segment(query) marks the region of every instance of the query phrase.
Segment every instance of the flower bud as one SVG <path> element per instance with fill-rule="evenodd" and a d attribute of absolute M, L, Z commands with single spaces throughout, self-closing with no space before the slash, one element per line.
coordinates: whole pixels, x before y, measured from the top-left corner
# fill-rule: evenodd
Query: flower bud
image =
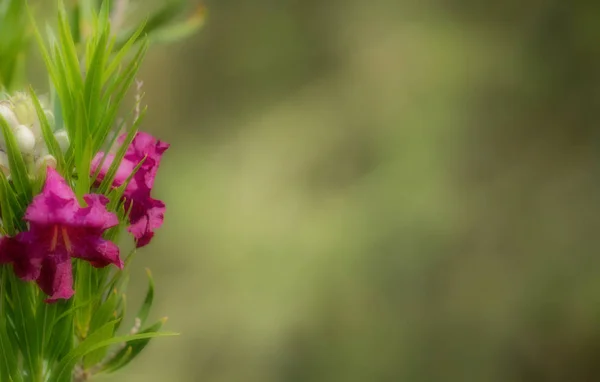
<path fill-rule="evenodd" d="M 57 162 L 56 158 L 51 155 L 44 155 L 36 161 L 36 167 L 39 169 L 37 170 L 42 169 L 48 167 L 52 167 L 50 168 L 56 169 L 57 165 Z"/>
<path fill-rule="evenodd" d="M 66 152 L 70 145 L 70 143 L 68 135 L 66 131 L 67 130 L 62 129 L 57 131 L 56 131 L 54 135 L 60 147 L 63 152 Z"/>
<path fill-rule="evenodd" d="M 21 152 L 25 154 L 32 154 L 34 150 L 36 142 L 35 137 L 33 133 L 29 128 L 24 125 L 20 125 L 14 129 L 13 133 L 16 141 Z"/>
<path fill-rule="evenodd" d="M 37 118 L 37 113 L 30 98 L 24 93 L 17 93 L 14 97 L 10 98 L 13 105 L 13 110 L 17 117 L 20 123 L 28 126 L 32 125 L 36 122 Z"/>
<path fill-rule="evenodd" d="M 10 128 L 13 129 L 19 125 L 19 122 L 16 115 L 11 109 L 7 103 L 0 103 L 0 114 L 5 120 Z"/>
<path fill-rule="evenodd" d="M 25 93 L 18 93 L 10 99 L 13 107 L 13 110 L 16 115 L 19 122 L 24 125 L 30 128 L 33 134 L 38 137 L 41 137 L 41 128 L 39 119 L 37 115 L 37 112 L 30 97 Z"/>

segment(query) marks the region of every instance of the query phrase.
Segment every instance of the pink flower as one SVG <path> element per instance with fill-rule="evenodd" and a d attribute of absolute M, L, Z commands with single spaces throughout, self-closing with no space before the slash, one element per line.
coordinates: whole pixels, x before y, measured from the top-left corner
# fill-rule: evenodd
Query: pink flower
<path fill-rule="evenodd" d="M 131 225 L 127 229 L 137 240 L 136 244 L 138 248 L 142 247 L 148 244 L 154 235 L 154 230 L 160 227 L 164 222 L 165 204 L 161 201 L 148 197 L 144 199 L 127 199 L 125 205 L 127 209 L 131 207 L 130 218 Z"/>
<path fill-rule="evenodd" d="M 14 238 L 4 237 L 0 242 L 0 262 L 12 262 L 16 275 L 26 281 L 35 280 L 39 286 L 49 297 L 46 302 L 54 302 L 59 299 L 68 299 L 74 294 L 71 257 L 89 261 L 94 267 L 104 267 L 112 263 L 121 269 L 123 264 L 119 256 L 119 248 L 113 243 L 102 238 L 104 231 L 118 224 L 118 219 L 116 215 L 107 211 L 106 206 L 108 199 L 102 195 L 90 194 L 84 196 L 87 207 L 80 206 L 73 191 L 61 176 L 53 169 L 48 166 L 46 182 L 41 194 L 37 195 L 27 209 L 24 218 L 29 224 L 29 230 L 18 234 Z"/>
<path fill-rule="evenodd" d="M 168 143 L 158 140 L 149 134 L 140 132 L 136 134 L 123 159 L 119 166 L 112 187 L 119 187 L 124 183 L 138 164 L 143 160 L 144 161 L 127 186 L 123 195 L 126 209 L 131 208 L 129 231 L 136 239 L 138 248 L 147 245 L 152 238 L 156 229 L 163 225 L 165 206 L 163 202 L 152 198 L 151 192 L 162 155 L 169 147 Z M 97 181 L 102 181 L 106 175 L 114 159 L 114 154 L 107 154 L 99 173 Z M 99 152 L 93 159 L 91 169 L 92 174 L 96 172 L 105 153 Z M 124 142 L 125 135 L 119 138 L 120 143 Z"/>

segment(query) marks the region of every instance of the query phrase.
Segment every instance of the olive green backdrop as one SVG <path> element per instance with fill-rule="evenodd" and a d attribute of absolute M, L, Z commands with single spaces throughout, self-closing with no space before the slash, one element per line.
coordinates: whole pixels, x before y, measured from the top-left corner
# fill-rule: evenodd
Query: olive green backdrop
<path fill-rule="evenodd" d="M 143 268 L 151 267 L 158 285 L 154 316 L 169 315 L 168 329 L 182 332 L 178 338 L 156 339 L 129 370 L 103 381 L 259 382 L 452 381 L 494 382 L 589 381 L 600 379 L 600 156 L 600 6 L 591 2 L 550 0 L 545 2 L 445 0 L 418 1 L 292 0 L 225 1 L 206 0 L 209 16 L 206 27 L 191 40 L 152 48 L 141 72 L 149 111 L 145 129 L 172 143 L 157 178 L 155 195 L 168 203 L 166 220 L 155 241 L 137 257 L 131 305 L 141 298 L 145 282 Z"/>

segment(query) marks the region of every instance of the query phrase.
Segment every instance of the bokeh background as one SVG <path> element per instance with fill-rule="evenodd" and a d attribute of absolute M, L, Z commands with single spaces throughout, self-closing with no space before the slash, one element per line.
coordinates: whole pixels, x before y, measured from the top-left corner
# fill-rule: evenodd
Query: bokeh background
<path fill-rule="evenodd" d="M 152 245 L 139 254 L 133 277 L 132 305 L 144 295 L 144 267 L 152 268 L 157 286 L 154 318 L 169 315 L 167 329 L 182 332 L 180 337 L 155 340 L 127 371 L 98 381 L 267 382 L 466 381 L 483 382 L 600 381 L 600 254 L 598 250 L 600 214 L 600 3 L 584 1 L 362 0 L 256 0 L 252 2 L 205 0 L 209 15 L 204 30 L 184 42 L 153 46 L 141 71 L 149 112 L 143 128 L 172 143 L 160 170 L 154 195 L 168 203 L 166 221 Z M 157 6 L 159 1 L 144 1 L 137 14 Z"/>

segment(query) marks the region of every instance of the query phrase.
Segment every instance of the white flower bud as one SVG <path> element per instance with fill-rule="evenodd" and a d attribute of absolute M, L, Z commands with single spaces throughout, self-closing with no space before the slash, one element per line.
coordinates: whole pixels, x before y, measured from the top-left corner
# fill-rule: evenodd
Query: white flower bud
<path fill-rule="evenodd" d="M 23 93 L 17 93 L 14 97 L 10 98 L 13 105 L 13 110 L 17 117 L 20 123 L 29 126 L 33 125 L 37 120 L 37 113 L 33 104 L 31 100 L 27 94 Z"/>
<path fill-rule="evenodd" d="M 11 99 L 13 110 L 17 117 L 19 123 L 28 127 L 36 138 L 42 138 L 41 127 L 37 112 L 31 98 L 25 93 L 18 92 Z"/>
<path fill-rule="evenodd" d="M 70 145 L 70 143 L 68 135 L 66 131 L 66 130 L 61 129 L 61 130 L 56 131 L 54 135 L 60 147 L 63 152 L 66 152 Z"/>
<path fill-rule="evenodd" d="M 55 170 L 57 166 L 57 162 L 56 158 L 51 155 L 44 155 L 36 161 L 36 166 L 38 169 L 42 169 L 47 167 L 51 167 Z"/>
<path fill-rule="evenodd" d="M 35 137 L 33 133 L 29 128 L 24 125 L 19 125 L 13 131 L 15 139 L 21 152 L 25 154 L 32 154 L 36 145 L 36 141 Z"/>
<path fill-rule="evenodd" d="M 19 125 L 19 122 L 16 115 L 11 109 L 7 103 L 0 103 L 0 114 L 5 120 L 10 128 L 13 129 Z"/>

